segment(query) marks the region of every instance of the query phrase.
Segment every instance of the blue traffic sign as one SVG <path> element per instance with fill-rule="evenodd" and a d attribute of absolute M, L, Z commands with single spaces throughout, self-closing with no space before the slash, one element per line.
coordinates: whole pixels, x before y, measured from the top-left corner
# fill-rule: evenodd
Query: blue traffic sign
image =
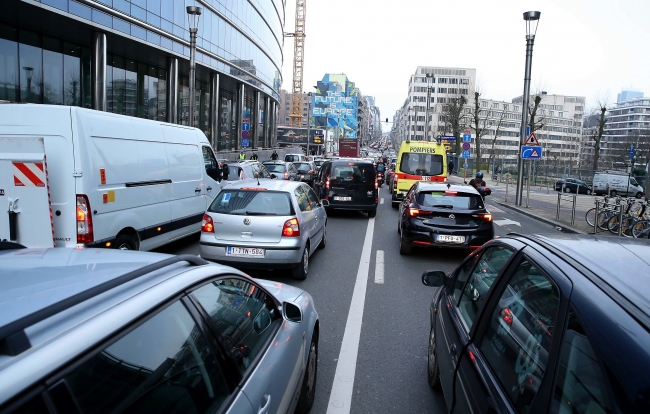
<path fill-rule="evenodd" d="M 629 157 L 630 159 L 634 158 L 635 154 L 635 147 L 632 145 L 630 148 Z"/>
<path fill-rule="evenodd" d="M 471 152 L 468 150 L 463 150 L 461 156 L 461 158 L 468 159 L 471 157 Z"/>
<path fill-rule="evenodd" d="M 249 147 L 250 143 L 249 139 L 242 139 L 241 142 L 241 146 L 247 148 L 245 147 Z"/>
<path fill-rule="evenodd" d="M 468 168 L 468 164 L 466 163 L 464 163 L 463 166 L 463 168 Z"/>
<path fill-rule="evenodd" d="M 463 134 L 463 142 L 471 142 L 471 134 Z"/>
<path fill-rule="evenodd" d="M 522 146 L 521 153 L 521 158 L 524 159 L 528 159 L 537 160 L 542 159 L 542 147 L 540 146 Z"/>
<path fill-rule="evenodd" d="M 526 137 L 530 136 L 531 132 L 530 129 L 530 125 L 529 125 L 527 126 L 526 127 L 526 133 L 525 137 Z M 521 130 L 522 130 L 520 126 L 520 137 L 521 135 Z"/>
<path fill-rule="evenodd" d="M 457 139 L 457 137 L 455 136 L 440 136 L 439 139 L 441 140 L 452 141 L 456 141 Z"/>
<path fill-rule="evenodd" d="M 245 131 L 250 130 L 250 123 L 242 123 L 242 130 Z"/>
<path fill-rule="evenodd" d="M 462 149 L 465 150 L 470 150 L 471 148 L 471 144 L 468 142 L 464 142 L 462 145 Z"/>

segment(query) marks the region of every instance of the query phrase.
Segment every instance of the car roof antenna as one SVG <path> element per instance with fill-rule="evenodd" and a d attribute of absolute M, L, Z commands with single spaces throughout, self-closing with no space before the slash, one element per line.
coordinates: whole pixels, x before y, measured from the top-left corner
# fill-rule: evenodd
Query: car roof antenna
<path fill-rule="evenodd" d="M 450 185 L 451 187 L 450 183 L 447 183 L 448 190 L 449 188 L 450 190 Z"/>

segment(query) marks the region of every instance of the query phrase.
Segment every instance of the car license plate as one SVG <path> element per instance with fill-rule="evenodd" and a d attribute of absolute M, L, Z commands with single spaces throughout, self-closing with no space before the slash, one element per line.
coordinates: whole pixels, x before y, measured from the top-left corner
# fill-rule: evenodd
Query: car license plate
<path fill-rule="evenodd" d="M 422 176 L 421 179 L 421 181 L 431 181 L 431 177 L 429 176 Z"/>
<path fill-rule="evenodd" d="M 465 236 L 461 236 L 443 235 L 436 235 L 436 241 L 442 242 L 457 243 L 464 243 L 465 241 Z"/>
<path fill-rule="evenodd" d="M 334 200 L 337 201 L 351 201 L 351 197 L 347 196 L 334 196 Z"/>
<path fill-rule="evenodd" d="M 264 258 L 265 253 L 265 249 L 253 248 L 248 248 L 236 247 L 228 246 L 226 250 L 226 256 L 254 257 L 257 258 Z"/>

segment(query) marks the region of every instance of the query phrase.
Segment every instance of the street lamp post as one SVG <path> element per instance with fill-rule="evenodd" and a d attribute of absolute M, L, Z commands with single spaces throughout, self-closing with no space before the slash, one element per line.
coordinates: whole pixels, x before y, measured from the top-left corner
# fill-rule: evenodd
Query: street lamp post
<path fill-rule="evenodd" d="M 523 17 L 526 22 L 526 57 L 525 70 L 524 87 L 522 107 L 522 122 L 520 130 L 520 141 L 518 161 L 518 171 L 515 204 L 519 206 L 522 205 L 524 161 L 521 157 L 521 150 L 526 138 L 526 128 L 528 121 L 528 110 L 530 90 L 532 55 L 534 41 L 537 28 L 541 13 L 538 11 L 531 11 L 523 13 Z"/>
<path fill-rule="evenodd" d="M 307 127 L 308 125 L 307 144 L 307 156 L 311 155 L 310 154 L 309 150 L 310 144 L 309 142 L 310 138 L 310 134 L 311 124 L 310 120 L 311 116 L 311 101 L 312 93 L 308 92 L 309 101 L 308 102 Z"/>
<path fill-rule="evenodd" d="M 430 141 L 429 134 L 430 110 L 431 88 L 431 82 L 433 74 L 426 73 L 427 85 L 427 95 L 425 121 L 425 141 Z"/>
<path fill-rule="evenodd" d="M 190 65 L 189 88 L 189 100 L 188 104 L 189 112 L 189 116 L 188 120 L 189 126 L 194 127 L 194 117 L 195 95 L 196 73 L 196 41 L 198 30 L 198 26 L 200 15 L 202 11 L 201 7 L 195 6 L 187 6 L 186 9 L 188 14 L 188 18 L 190 37 Z"/>

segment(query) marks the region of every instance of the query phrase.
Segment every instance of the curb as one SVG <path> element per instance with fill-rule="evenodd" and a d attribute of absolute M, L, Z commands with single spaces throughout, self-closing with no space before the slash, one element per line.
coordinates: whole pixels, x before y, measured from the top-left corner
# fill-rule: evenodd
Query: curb
<path fill-rule="evenodd" d="M 524 209 L 517 207 L 492 199 L 489 201 L 499 204 L 499 205 L 522 214 L 558 228 L 559 226 L 561 232 L 575 234 L 591 234 L 586 232 L 570 227 L 565 224 L 543 217 L 534 214 Z"/>

